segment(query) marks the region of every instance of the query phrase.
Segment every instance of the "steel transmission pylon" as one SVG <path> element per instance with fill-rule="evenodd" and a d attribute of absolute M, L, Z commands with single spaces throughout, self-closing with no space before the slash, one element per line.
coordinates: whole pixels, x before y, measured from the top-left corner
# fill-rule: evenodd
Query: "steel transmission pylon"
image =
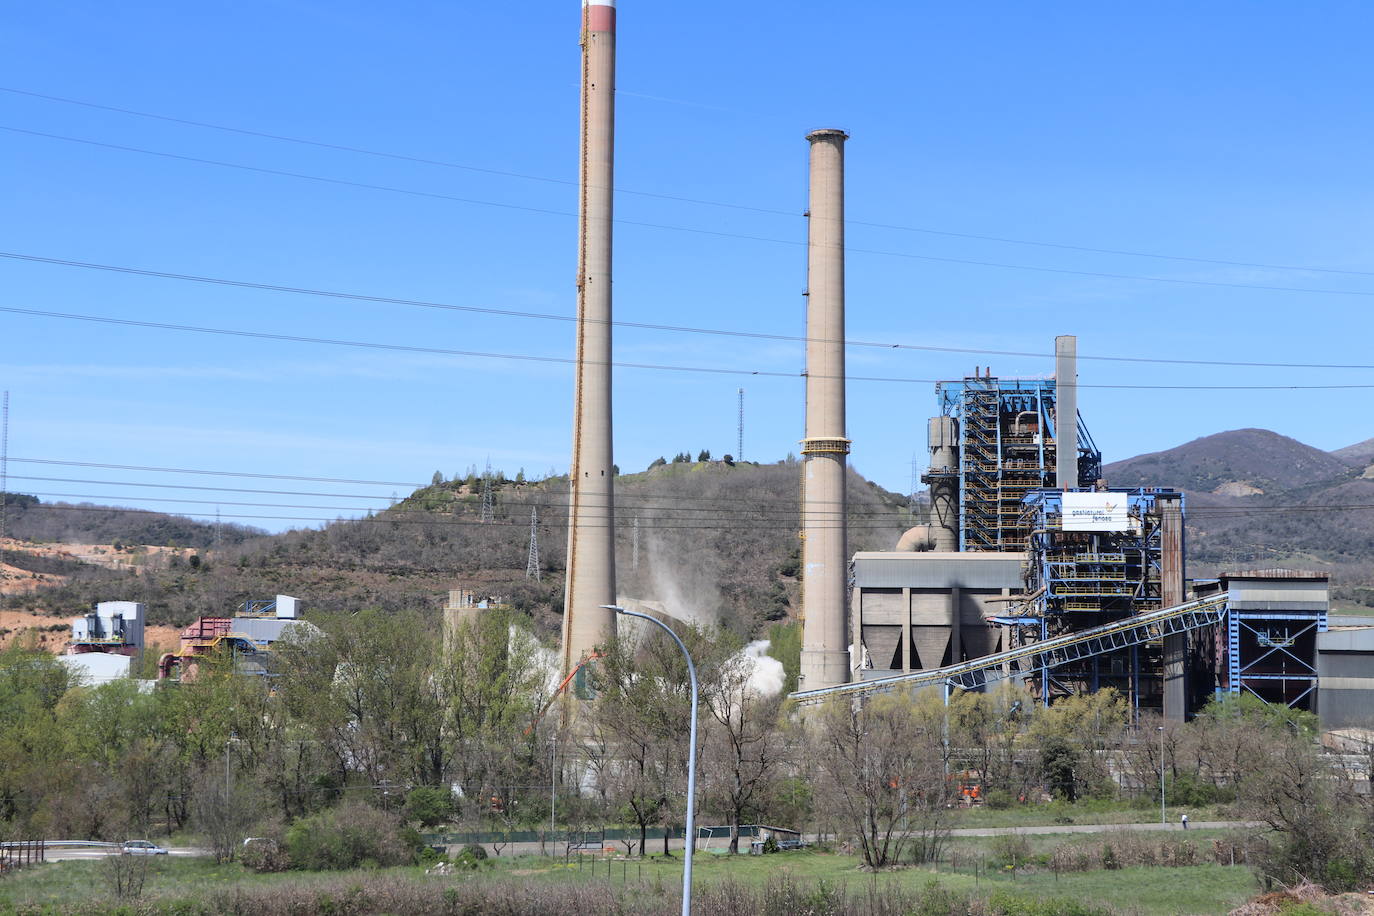
<path fill-rule="evenodd" d="M 744 459 L 743 447 L 744 431 L 744 397 L 745 391 L 742 387 L 738 389 L 738 416 L 737 439 L 737 451 L 734 459 L 742 462 Z"/>
<path fill-rule="evenodd" d="M 481 512 L 481 523 L 491 523 L 494 519 L 494 504 L 492 488 L 492 477 L 490 461 L 488 460 L 482 479 Z"/>
<path fill-rule="evenodd" d="M 541 578 L 537 528 L 537 507 L 532 507 L 531 511 L 530 532 L 526 574 L 526 579 L 533 579 L 538 582 Z"/>

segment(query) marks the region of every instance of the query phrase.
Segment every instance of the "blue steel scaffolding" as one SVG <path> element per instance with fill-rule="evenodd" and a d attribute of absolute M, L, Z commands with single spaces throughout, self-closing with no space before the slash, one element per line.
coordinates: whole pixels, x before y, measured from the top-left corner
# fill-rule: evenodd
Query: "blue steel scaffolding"
<path fill-rule="evenodd" d="M 1162 569 L 1163 539 L 1162 520 L 1155 503 L 1160 495 L 1177 496 L 1176 492 L 1153 487 L 1106 491 L 1125 500 L 1127 520 L 1123 531 L 1065 531 L 1062 526 L 1063 490 L 1039 489 L 1025 494 L 1021 524 L 1029 533 L 1024 574 L 1026 600 L 1020 614 L 998 619 L 1014 625 L 1022 642 L 1039 641 L 1160 610 L 1163 606 Z M 1088 658 L 1044 671 L 1037 686 L 1042 704 L 1058 696 L 1112 686 L 1129 698 L 1134 708 L 1161 706 L 1160 645 L 1146 642 Z"/>
<path fill-rule="evenodd" d="M 939 382 L 936 387 L 941 414 L 956 418 L 959 438 L 960 549 L 979 551 L 1019 551 L 1025 549 L 1028 530 L 1021 525 L 1023 502 L 1031 490 L 1059 485 L 1055 479 L 1056 384 L 1054 379 L 1003 379 L 990 376 L 972 376 L 959 381 Z M 1101 456 L 1080 416 L 1078 421 L 1079 479 L 1072 486 L 1091 486 L 1101 477 Z"/>

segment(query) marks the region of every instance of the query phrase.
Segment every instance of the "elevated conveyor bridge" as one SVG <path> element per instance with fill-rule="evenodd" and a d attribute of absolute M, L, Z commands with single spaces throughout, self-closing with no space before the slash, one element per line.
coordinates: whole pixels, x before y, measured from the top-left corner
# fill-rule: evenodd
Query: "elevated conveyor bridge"
<path fill-rule="evenodd" d="M 1227 614 L 1230 593 L 1222 594 L 1114 621 L 1103 625 L 1056 637 L 953 665 L 907 674 L 793 693 L 791 697 L 803 704 L 817 703 L 832 697 L 860 697 L 900 689 L 916 689 L 933 686 L 956 687 L 970 691 L 1003 679 L 1032 676 L 1078 660 L 1162 639 L 1166 637 L 1219 624 Z"/>

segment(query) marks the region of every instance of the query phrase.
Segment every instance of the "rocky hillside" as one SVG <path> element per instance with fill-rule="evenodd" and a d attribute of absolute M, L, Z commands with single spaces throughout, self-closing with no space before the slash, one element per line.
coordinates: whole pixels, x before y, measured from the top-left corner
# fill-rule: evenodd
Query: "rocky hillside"
<path fill-rule="evenodd" d="M 168 514 L 83 503 L 44 503 L 35 497 L 18 493 L 0 494 L 5 503 L 7 534 L 22 541 L 79 544 L 106 544 L 196 547 L 208 547 L 218 539 L 221 544 L 233 544 L 264 534 L 261 530 L 234 524 L 216 525 Z"/>
<path fill-rule="evenodd" d="M 350 611 L 365 607 L 441 607 L 448 590 L 463 584 L 485 594 L 508 596 L 551 634 L 559 628 L 565 557 L 567 484 L 563 477 L 525 484 L 499 478 L 494 485 L 493 518 L 482 521 L 480 488 L 463 481 L 444 481 L 421 490 L 374 517 L 270 536 L 249 533 L 214 550 L 183 532 L 181 544 L 201 544 L 197 552 L 139 553 L 139 562 L 117 569 L 63 562 L 60 585 L 4 595 L 4 607 L 68 616 L 96 600 L 123 599 L 145 601 L 151 621 L 182 624 L 201 615 L 225 612 L 247 600 L 291 593 L 319 611 Z M 616 544 L 618 577 L 623 597 L 663 603 L 669 610 L 707 620 L 718 619 L 748 636 L 793 612 L 798 593 L 798 507 L 800 467 L 794 460 L 772 464 L 674 461 L 616 479 Z M 906 500 L 851 473 L 849 512 L 852 550 L 889 548 L 908 523 Z M 537 512 L 541 568 L 539 581 L 526 578 L 531 512 Z M 105 532 L 127 544 L 135 542 L 130 534 Z M 17 554 L 15 565 L 39 562 Z"/>
<path fill-rule="evenodd" d="M 1353 467 L 1365 469 L 1374 463 L 1374 437 L 1333 451 L 1330 454 Z"/>
<path fill-rule="evenodd" d="M 1338 457 L 1277 433 L 1260 429 L 1241 429 L 1210 435 L 1165 451 L 1147 454 L 1109 464 L 1103 469 L 1113 486 L 1153 486 L 1166 477 L 1170 485 L 1190 491 L 1233 496 L 1245 496 L 1279 492 L 1323 481 L 1349 476 L 1350 464 Z"/>
<path fill-rule="evenodd" d="M 1333 595 L 1341 606 L 1374 606 L 1374 479 L 1362 476 L 1361 450 L 1367 442 L 1329 454 L 1268 430 L 1244 429 L 1204 437 L 1174 448 L 1108 464 L 1103 471 L 1113 486 L 1171 486 L 1187 493 L 1190 573 L 1206 576 L 1231 569 L 1279 566 L 1327 571 L 1333 578 Z"/>

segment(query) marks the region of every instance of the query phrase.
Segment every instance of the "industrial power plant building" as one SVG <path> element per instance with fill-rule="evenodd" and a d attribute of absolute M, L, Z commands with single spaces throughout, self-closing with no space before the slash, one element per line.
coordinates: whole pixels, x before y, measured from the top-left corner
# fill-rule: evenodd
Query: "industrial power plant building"
<path fill-rule="evenodd" d="M 935 387 L 939 415 L 928 424 L 930 520 L 906 532 L 892 551 L 854 554 L 848 606 L 851 683 L 803 688 L 795 696 L 804 702 L 904 688 L 983 689 L 1005 681 L 1018 685 L 1032 702 L 1048 705 L 1065 695 L 1111 687 L 1125 696 L 1134 711 L 1181 721 L 1214 697 L 1245 694 L 1318 713 L 1327 729 L 1369 724 L 1374 691 L 1374 620 L 1329 615 L 1329 586 L 1325 574 L 1282 569 L 1236 570 L 1214 579 L 1190 580 L 1186 575 L 1184 494 L 1165 488 L 1113 488 L 1102 477 L 1102 458 L 1074 405 L 1076 341 L 1059 337 L 1055 379 L 999 379 L 985 371 Z"/>

